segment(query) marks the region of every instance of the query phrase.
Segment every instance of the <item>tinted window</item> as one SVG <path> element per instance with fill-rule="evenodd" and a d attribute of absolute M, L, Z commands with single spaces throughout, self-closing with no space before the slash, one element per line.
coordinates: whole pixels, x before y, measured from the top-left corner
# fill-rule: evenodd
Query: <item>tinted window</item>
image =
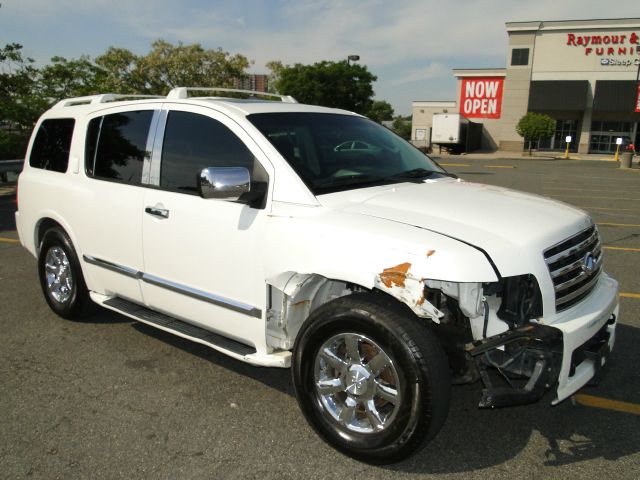
<path fill-rule="evenodd" d="M 43 121 L 37 133 L 32 149 L 30 159 L 30 165 L 33 167 L 60 172 L 66 172 L 68 164 L 70 148 L 75 122 L 73 119 L 51 119 Z"/>
<path fill-rule="evenodd" d="M 524 66 L 528 65 L 529 49 L 527 48 L 521 48 L 519 49 L 513 49 L 512 51 L 511 66 Z"/>
<path fill-rule="evenodd" d="M 144 159 L 147 154 L 146 146 L 149 128 L 153 114 L 153 110 L 130 112 L 107 115 L 99 119 L 95 119 L 90 123 L 87 137 L 88 141 L 86 152 L 87 172 L 97 178 L 132 184 L 140 185 Z M 94 150 L 90 143 L 91 138 L 97 138 L 97 148 L 92 156 Z"/>
<path fill-rule="evenodd" d="M 103 116 L 90 120 L 86 136 L 85 153 L 85 167 L 88 174 L 93 175 L 93 171 L 94 167 L 96 150 L 101 125 Z"/>
<path fill-rule="evenodd" d="M 408 181 L 421 181 L 430 176 L 448 175 L 428 157 L 386 128 L 360 116 L 318 113 L 265 113 L 251 115 L 247 117 L 263 134 L 287 161 L 311 190 L 318 194 L 382 184 L 398 183 Z"/>
<path fill-rule="evenodd" d="M 202 169 L 208 167 L 239 166 L 248 168 L 251 173 L 254 165 L 254 157 L 241 140 L 223 124 L 209 117 L 186 112 L 173 111 L 169 113 L 163 144 L 160 182 L 160 186 L 165 189 L 186 193 L 198 194 L 197 180 Z"/>

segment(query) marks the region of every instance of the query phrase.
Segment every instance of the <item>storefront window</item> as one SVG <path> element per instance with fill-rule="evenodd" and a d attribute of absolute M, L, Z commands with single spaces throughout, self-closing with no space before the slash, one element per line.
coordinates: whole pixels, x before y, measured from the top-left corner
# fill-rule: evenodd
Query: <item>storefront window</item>
<path fill-rule="evenodd" d="M 570 151 L 577 151 L 578 140 L 577 137 L 577 132 L 578 120 L 565 120 L 561 119 L 556 121 L 556 130 L 553 136 L 545 139 L 540 140 L 538 147 L 541 150 L 562 150 L 567 147 L 565 140 L 567 136 L 572 136 L 572 141 L 570 147 Z"/>
<path fill-rule="evenodd" d="M 616 142 L 617 138 L 622 138 L 623 146 L 631 143 L 631 134 L 633 127 L 633 123 L 622 121 L 593 121 L 591 125 L 591 133 L 589 147 L 589 153 L 615 153 L 617 146 Z"/>

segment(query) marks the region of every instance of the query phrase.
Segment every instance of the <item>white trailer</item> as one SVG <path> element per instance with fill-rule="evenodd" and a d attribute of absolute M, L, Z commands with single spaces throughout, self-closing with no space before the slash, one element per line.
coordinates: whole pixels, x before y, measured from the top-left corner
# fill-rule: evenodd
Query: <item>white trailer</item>
<path fill-rule="evenodd" d="M 475 150 L 480 148 L 482 133 L 482 125 L 477 123 L 472 122 L 460 114 L 437 113 L 433 115 L 431 137 L 431 144 L 435 144 L 440 146 L 445 147 L 453 153 L 457 153 Z"/>

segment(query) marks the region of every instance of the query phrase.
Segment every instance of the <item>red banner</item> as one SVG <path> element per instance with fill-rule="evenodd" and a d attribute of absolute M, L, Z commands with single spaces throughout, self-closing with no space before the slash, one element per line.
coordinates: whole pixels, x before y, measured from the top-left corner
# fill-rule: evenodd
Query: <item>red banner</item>
<path fill-rule="evenodd" d="M 637 88 L 637 95 L 635 112 L 636 112 L 640 113 L 640 83 L 638 83 Z"/>
<path fill-rule="evenodd" d="M 460 114 L 468 118 L 500 118 L 503 89 L 504 77 L 470 77 L 462 79 L 460 101 Z"/>

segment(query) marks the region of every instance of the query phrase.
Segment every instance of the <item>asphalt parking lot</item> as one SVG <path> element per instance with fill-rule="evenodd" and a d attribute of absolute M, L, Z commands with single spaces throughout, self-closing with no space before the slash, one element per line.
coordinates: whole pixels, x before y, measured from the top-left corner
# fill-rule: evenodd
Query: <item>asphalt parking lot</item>
<path fill-rule="evenodd" d="M 549 196 L 588 210 L 599 226 L 605 247 L 605 269 L 620 281 L 622 295 L 616 347 L 606 376 L 598 387 L 587 387 L 572 399 L 552 408 L 549 396 L 534 405 L 489 411 L 477 409 L 480 385 L 454 387 L 450 415 L 440 434 L 424 451 L 402 463 L 386 467 L 367 466 L 335 452 L 314 434 L 297 408 L 288 371 L 250 367 L 204 347 L 133 322 L 112 312 L 103 311 L 86 323 L 59 320 L 47 307 L 38 285 L 35 260 L 17 244 L 13 215 L 15 203 L 11 188 L 0 188 L 0 405 L 0 478 L 107 478 L 187 478 L 288 479 L 511 478 L 640 478 L 640 370 L 638 363 L 640 335 L 640 169 L 622 170 L 610 162 L 453 157 L 441 158 L 444 167 L 466 180 L 499 185 Z"/>

